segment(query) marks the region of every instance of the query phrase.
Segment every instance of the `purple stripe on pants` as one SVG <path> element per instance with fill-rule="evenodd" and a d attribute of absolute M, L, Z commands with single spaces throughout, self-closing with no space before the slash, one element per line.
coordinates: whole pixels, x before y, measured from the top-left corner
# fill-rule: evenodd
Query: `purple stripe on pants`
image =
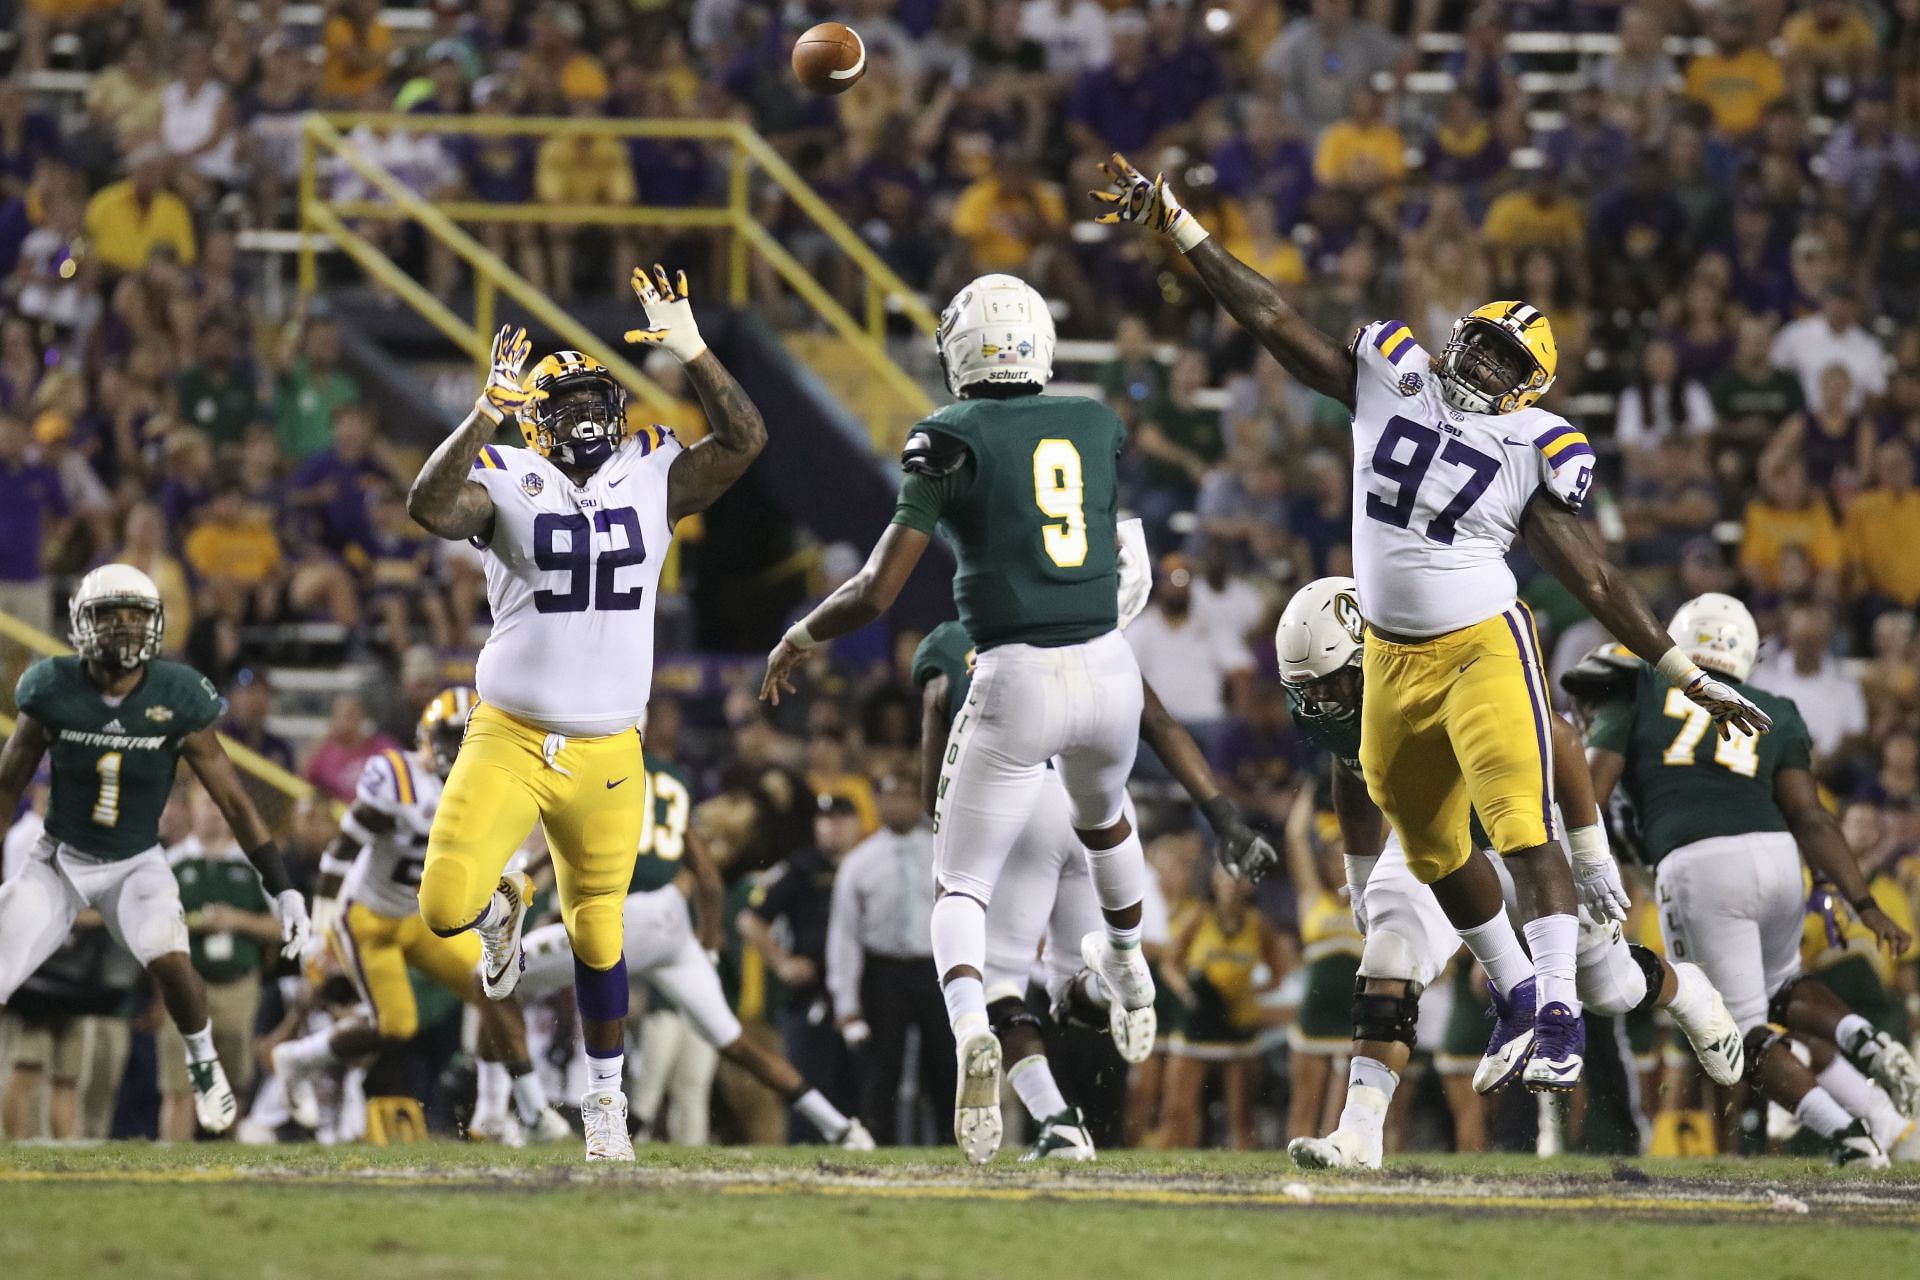
<path fill-rule="evenodd" d="M 1522 664 L 1522 678 L 1527 690 L 1540 758 L 1542 811 L 1544 829 L 1550 836 L 1553 830 L 1549 745 L 1543 707 L 1525 668 L 1536 665 L 1532 651 L 1510 611 L 1501 615 L 1514 639 L 1518 656 Z M 1510 851 L 1496 850 L 1503 854 Z"/>

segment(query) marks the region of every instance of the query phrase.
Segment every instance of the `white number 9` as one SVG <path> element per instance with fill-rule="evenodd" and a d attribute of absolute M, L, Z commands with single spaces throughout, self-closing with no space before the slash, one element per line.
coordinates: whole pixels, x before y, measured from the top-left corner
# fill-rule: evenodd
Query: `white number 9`
<path fill-rule="evenodd" d="M 1043 542 L 1047 555 L 1058 567 L 1075 568 L 1085 563 L 1088 549 L 1087 527 L 1084 511 L 1084 482 L 1081 456 L 1070 440 L 1054 438 L 1038 441 L 1033 454 L 1035 502 L 1042 512 L 1056 522 L 1043 526 Z"/>

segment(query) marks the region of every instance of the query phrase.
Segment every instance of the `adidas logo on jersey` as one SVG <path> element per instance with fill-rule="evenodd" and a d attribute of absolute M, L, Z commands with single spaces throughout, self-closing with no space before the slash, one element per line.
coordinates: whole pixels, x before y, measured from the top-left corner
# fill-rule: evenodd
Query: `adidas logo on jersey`
<path fill-rule="evenodd" d="M 125 734 L 127 731 L 118 719 L 116 718 L 110 720 L 99 732 L 113 734 Z"/>

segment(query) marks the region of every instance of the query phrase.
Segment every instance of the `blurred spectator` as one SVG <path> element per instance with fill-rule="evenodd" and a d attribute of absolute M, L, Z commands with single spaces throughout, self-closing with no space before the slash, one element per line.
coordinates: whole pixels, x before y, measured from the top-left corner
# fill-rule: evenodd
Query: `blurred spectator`
<path fill-rule="evenodd" d="M 1653 309 L 1672 286 L 1673 273 L 1679 268 L 1688 230 L 1685 210 L 1672 192 L 1664 158 L 1658 150 L 1646 148 L 1640 152 L 1622 184 L 1608 191 L 1593 206 L 1590 233 L 1596 307 L 1603 310 L 1626 309 L 1636 311 Z"/>
<path fill-rule="evenodd" d="M 1770 357 L 1774 329 L 1764 316 L 1745 315 L 1738 324 L 1732 361 L 1709 385 L 1709 392 L 1720 427 L 1750 441 L 1769 437 L 1781 423 L 1800 410 L 1804 402 L 1797 376 L 1775 365 Z"/>
<path fill-rule="evenodd" d="M 1205 354 L 1189 348 L 1180 353 L 1173 364 L 1165 400 L 1130 432 L 1128 445 L 1140 455 L 1144 489 L 1136 502 L 1148 526 L 1150 543 L 1176 512 L 1190 508 L 1210 466 L 1221 457 L 1222 445 L 1218 411 L 1198 405 L 1195 397 L 1205 389 L 1208 372 Z"/>
<path fill-rule="evenodd" d="M 322 33 L 323 58 L 319 92 L 336 105 L 350 105 L 383 82 L 394 47 L 394 35 L 381 16 L 380 0 L 342 0 L 335 12 L 327 20 Z"/>
<path fill-rule="evenodd" d="M 1784 70 L 1789 88 L 1802 112 L 1836 117 L 1845 113 L 1856 86 L 1874 75 L 1879 43 L 1875 30 L 1851 0 L 1814 0 L 1811 4 L 1788 16 L 1780 30 Z"/>
<path fill-rule="evenodd" d="M 1475 205 L 1485 202 L 1480 189 L 1497 178 L 1506 168 L 1507 153 L 1493 126 L 1468 93 L 1458 89 L 1445 97 L 1439 118 L 1425 146 L 1423 168 L 1431 182 L 1462 187 L 1472 192 Z"/>
<path fill-rule="evenodd" d="M 341 352 L 338 328 L 330 318 L 297 316 L 283 340 L 274 405 L 278 442 L 283 453 L 297 462 L 324 449 L 330 440 L 336 411 L 360 398 L 359 383 L 338 368 Z"/>
<path fill-rule="evenodd" d="M 584 133 L 558 133 L 541 142 L 536 153 L 534 180 L 536 199 L 547 204 L 623 207 L 635 203 L 637 192 L 633 172 L 620 138 Z M 588 230 L 574 223 L 557 223 L 546 228 L 550 258 L 549 286 L 559 300 L 571 298 L 574 287 L 574 261 L 576 248 Z M 639 261 L 631 228 L 610 229 L 612 244 L 609 256 L 615 262 Z M 577 97 L 571 104 L 574 117 L 591 120 L 598 112 L 589 100 Z"/>
<path fill-rule="evenodd" d="M 962 190 L 952 209 L 951 228 L 966 243 L 974 272 L 1007 271 L 1032 276 L 1031 259 L 1047 242 L 1067 232 L 1068 218 L 1065 199 L 1057 187 L 1036 178 L 1031 158 L 1014 148 L 1000 151 L 994 170 Z"/>
<path fill-rule="evenodd" d="M 1865 214 L 1897 184 L 1912 184 L 1920 180 L 1920 146 L 1909 133 L 1894 131 L 1891 104 L 1885 90 L 1875 86 L 1859 94 L 1853 101 L 1848 119 L 1832 131 L 1821 153 L 1824 181 L 1830 190 L 1837 191 L 1853 214 Z"/>
<path fill-rule="evenodd" d="M 1519 92 L 1516 62 L 1507 49 L 1507 27 L 1499 3 L 1483 3 L 1473 9 L 1467 18 L 1461 47 L 1449 55 L 1446 68 L 1459 92 L 1464 93 L 1473 107 L 1506 126 L 1505 114 L 1518 104 Z"/>
<path fill-rule="evenodd" d="M 1209 470 L 1194 505 L 1200 536 L 1229 550 L 1237 564 L 1247 569 L 1279 560 L 1286 548 L 1288 517 L 1285 470 L 1276 457 L 1264 451 L 1257 442 L 1240 443 L 1236 431 L 1236 442 L 1221 464 Z"/>
<path fill-rule="evenodd" d="M 223 85 L 214 78 L 210 47 L 204 37 L 190 35 L 181 41 L 176 51 L 177 76 L 163 92 L 160 131 L 161 146 L 174 158 L 176 174 L 194 203 L 200 203 L 238 180 L 238 133 L 235 107 Z"/>
<path fill-rule="evenodd" d="M 1043 46 L 1048 73 L 1057 76 L 1071 76 L 1105 63 L 1109 55 L 1109 15 L 1097 0 L 1026 0 L 1020 7 L 1019 34 Z M 1004 20 L 998 11 L 993 16 L 995 21 Z"/>
<path fill-rule="evenodd" d="M 343 803 L 351 801 L 365 759 L 397 746 L 395 741 L 371 726 L 360 695 L 348 692 L 334 696 L 325 733 L 308 755 L 301 775 L 322 791 Z"/>
<path fill-rule="evenodd" d="M 516 204 L 533 203 L 536 143 L 531 136 L 486 134 L 454 135 L 444 139 L 450 158 L 458 170 L 469 197 L 491 203 Z M 540 229 L 532 223 L 484 223 L 473 231 L 490 251 L 508 260 L 539 291 L 545 292 L 548 278 L 546 260 L 539 243 Z M 471 95 L 476 114 L 493 120 L 510 115 L 516 103 L 509 85 L 503 76 L 487 76 L 473 83 Z"/>
<path fill-rule="evenodd" d="M 1672 343 L 1658 337 L 1648 343 L 1641 353 L 1637 378 L 1619 395 L 1614 434 L 1622 450 L 1641 453 L 1668 439 L 1680 437 L 1699 438 L 1711 433 L 1715 425 L 1713 406 L 1706 390 L 1697 382 L 1681 377 L 1678 355 Z"/>
<path fill-rule="evenodd" d="M 1915 458 L 1908 444 L 1895 440 L 1881 444 L 1873 451 L 1871 464 L 1865 471 L 1873 486 L 1856 496 L 1846 510 L 1844 529 L 1848 550 L 1851 594 L 1867 597 L 1876 606 L 1894 605 L 1909 611 L 1920 605 L 1920 534 L 1920 491 L 1915 488 Z"/>
<path fill-rule="evenodd" d="M 167 246 L 181 264 L 190 265 L 195 261 L 196 240 L 188 205 L 168 188 L 168 158 L 157 145 L 146 145 L 135 151 L 129 159 L 129 176 L 96 192 L 86 205 L 85 225 L 94 256 L 106 269 L 129 272 L 145 265 L 155 246 Z"/>
<path fill-rule="evenodd" d="M 1670 432 L 1640 446 L 1635 464 L 1630 468 L 1619 505 L 1627 536 L 1627 560 L 1630 565 L 1668 565 L 1676 562 L 1683 547 L 1709 533 L 1718 513 L 1717 495 L 1700 440 Z"/>
<path fill-rule="evenodd" d="M 1276 232 L 1288 233 L 1306 217 L 1308 201 L 1314 190 L 1313 148 L 1276 100 L 1256 95 L 1245 103 L 1242 127 L 1214 150 L 1211 158 L 1222 195 L 1243 200 L 1258 194 L 1271 201 Z"/>
<path fill-rule="evenodd" d="M 1353 16 L 1351 0 L 1312 0 L 1310 15 L 1292 20 L 1261 58 L 1260 71 L 1278 88 L 1285 114 L 1303 123 L 1316 136 L 1349 110 L 1355 90 L 1372 86 L 1377 76 L 1401 73 L 1408 55 L 1400 41 L 1374 23 Z"/>
<path fill-rule="evenodd" d="M 156 73 L 156 61 L 150 41 L 136 36 L 119 43 L 120 55 L 93 75 L 86 89 L 84 103 L 89 120 L 105 134 L 114 151 L 125 152 L 137 142 L 159 135 L 165 86 Z"/>
<path fill-rule="evenodd" d="M 263 668 L 244 668 L 235 676 L 226 688 L 226 713 L 219 725 L 220 732 L 236 742 L 289 772 L 296 769 L 294 753 L 290 744 L 267 727 L 272 708 L 272 686 L 268 672 Z"/>
<path fill-rule="evenodd" d="M 1640 3 L 1627 6 L 1620 11 L 1617 49 L 1602 59 L 1594 69 L 1594 80 L 1614 107 L 1631 114 L 1655 114 L 1663 107 L 1668 96 L 1682 86 L 1682 78 L 1664 48 L 1664 20 L 1655 5 Z"/>
<path fill-rule="evenodd" d="M 1246 647 L 1253 644 L 1267 612 L 1267 600 L 1249 578 L 1235 573 L 1230 543 L 1223 539 L 1199 537 L 1189 557 L 1193 572 L 1190 579 L 1191 613 L 1197 622 L 1226 643 Z"/>
<path fill-rule="evenodd" d="M 1737 136 L 1749 133 L 1759 125 L 1765 109 L 1785 92 L 1785 81 L 1781 66 L 1758 39 L 1753 11 L 1743 0 L 1730 0 L 1714 9 L 1708 24 L 1713 42 L 1713 51 L 1695 56 L 1687 66 L 1685 78 L 1686 95 L 1710 109 L 1716 128 L 1725 134 Z"/>
<path fill-rule="evenodd" d="M 1870 472 L 1876 434 L 1866 415 L 1851 407 L 1852 381 L 1844 366 L 1832 363 L 1821 374 L 1817 399 L 1809 410 L 1788 420 L 1770 447 L 1797 453 L 1807 467 L 1809 483 L 1817 489 L 1829 491 L 1845 502 Z"/>
<path fill-rule="evenodd" d="M 1314 177 L 1320 185 L 1339 189 L 1363 198 L 1396 191 L 1406 175 L 1406 146 L 1397 128 L 1385 119 L 1383 96 L 1369 87 L 1354 90 L 1347 114 L 1327 127 L 1322 133 L 1314 156 Z"/>
<path fill-rule="evenodd" d="M 1752 586 L 1774 591 L 1783 587 L 1783 558 L 1788 549 L 1798 549 L 1806 556 L 1813 571 L 1826 584 L 1831 595 L 1844 564 L 1844 549 L 1828 504 L 1810 489 L 1805 466 L 1797 457 L 1787 456 L 1761 465 L 1759 495 L 1747 503 L 1739 555 L 1740 568 Z"/>
<path fill-rule="evenodd" d="M 1545 163 L 1531 173 L 1526 183 L 1495 198 L 1488 208 L 1481 229 L 1494 256 L 1496 275 L 1511 279 L 1523 251 L 1541 248 L 1557 255 L 1579 275 L 1579 264 L 1584 262 L 1587 234 L 1586 216 L 1578 202 L 1568 195 L 1558 173 Z"/>
<path fill-rule="evenodd" d="M 313 70 L 298 46 L 283 34 L 274 34 L 262 45 L 260 75 L 242 99 L 243 151 L 247 161 L 250 193 L 257 216 L 270 220 L 280 218 L 282 205 L 298 176 L 300 117 L 314 105 Z"/>
<path fill-rule="evenodd" d="M 1914 661 L 1915 617 L 1912 612 L 1891 609 L 1879 614 L 1872 623 L 1870 655 L 1861 670 L 1860 683 L 1868 704 L 1870 736 L 1880 742 L 1896 727 L 1920 723 L 1920 666 Z"/>
<path fill-rule="evenodd" d="M 842 711 L 828 703 L 816 703 L 807 737 L 806 754 L 807 784 L 816 795 L 848 801 L 859 821 L 859 835 L 865 838 L 879 827 L 880 816 L 872 785 L 867 777 L 853 768 L 849 729 L 842 719 Z"/>
<path fill-rule="evenodd" d="M 1130 425 L 1153 419 L 1160 412 L 1166 398 L 1167 372 L 1155 356 L 1152 333 L 1146 322 L 1136 315 L 1123 314 L 1116 323 L 1112 345 L 1113 355 L 1096 370 L 1096 378 L 1106 403 Z"/>
<path fill-rule="evenodd" d="M 395 652 L 405 651 L 413 639 L 413 621 L 416 617 L 424 624 L 429 641 L 441 652 L 454 648 L 455 641 L 449 605 L 435 577 L 436 543 L 407 514 L 402 485 L 390 478 L 380 478 L 365 496 L 367 517 L 363 538 L 348 548 L 349 559 L 359 572 L 361 598 L 381 618 L 387 645 Z"/>
<path fill-rule="evenodd" d="M 1878 399 L 1887 389 L 1887 353 L 1860 323 L 1860 298 L 1856 287 L 1841 280 L 1827 285 L 1819 313 L 1785 324 L 1775 336 L 1771 350 L 1772 363 L 1798 376 L 1804 400 L 1811 405 L 1820 402 L 1820 379 L 1830 365 L 1841 365 L 1853 379 L 1847 403 L 1848 410 L 1858 410 L 1870 399 Z"/>
<path fill-rule="evenodd" d="M 226 584 L 255 597 L 264 612 L 268 612 L 273 588 L 277 585 L 282 565 L 282 545 L 271 522 L 270 514 L 251 505 L 238 485 L 230 482 L 222 484 L 198 512 L 183 545 L 184 557 L 197 578 Z"/>
<path fill-rule="evenodd" d="M 530 25 L 531 41 L 527 70 L 532 77 L 556 86 L 568 105 L 589 104 L 597 106 L 605 100 L 610 90 L 607 74 L 600 60 L 580 47 L 585 25 L 580 9 L 569 3 L 553 3 L 549 0 L 536 10 Z"/>
<path fill-rule="evenodd" d="M 24 84 L 19 79 L 0 80 L 0 192 L 11 194 L 25 188 L 41 159 L 58 154 L 61 149 L 60 131 L 56 119 L 49 113 L 33 109 Z"/>
<path fill-rule="evenodd" d="M 173 377 L 173 389 L 179 418 L 201 429 L 218 449 L 238 445 L 249 426 L 254 422 L 259 408 L 256 379 L 252 367 L 239 361 L 234 332 L 225 324 L 216 322 L 205 325 L 198 334 L 197 358 Z"/>
<path fill-rule="evenodd" d="M 30 455 L 27 426 L 16 416 L 0 413 L 0 610 L 45 633 L 52 628 L 52 603 L 45 562 L 48 546 L 59 542 L 64 535 L 70 511 L 57 474 Z"/>
<path fill-rule="evenodd" d="M 114 512 L 112 499 L 106 487 L 76 445 L 74 419 L 62 409 L 47 408 L 34 418 L 33 440 L 38 452 L 38 461 L 55 472 L 60 481 L 62 495 L 68 508 L 84 525 L 74 529 L 75 543 L 90 551 L 102 548 L 111 540 L 110 529 Z"/>
<path fill-rule="evenodd" d="M 1545 160 L 1575 189 L 1589 194 L 1604 188 L 1629 167 L 1635 150 L 1631 133 L 1619 124 L 1603 83 L 1597 80 L 1587 83 L 1569 99 L 1567 123 L 1545 138 Z"/>
<path fill-rule="evenodd" d="M 1143 679 L 1155 689 L 1168 711 L 1206 743 L 1227 716 L 1229 689 L 1252 676 L 1253 662 L 1245 643 L 1199 616 L 1193 610 L 1193 572 L 1184 556 L 1170 555 L 1162 558 L 1150 606 L 1124 632 L 1140 666 Z"/>
<path fill-rule="evenodd" d="M 307 517 L 321 546 L 343 556 L 354 546 L 369 547 L 376 541 L 371 523 L 370 496 L 386 484 L 405 484 L 387 452 L 375 438 L 372 410 L 364 404 L 341 405 L 334 413 L 331 444 L 306 458 L 289 478 L 286 502 L 290 511 Z"/>
<path fill-rule="evenodd" d="M 1195 34 L 1197 7 L 1180 0 L 1151 0 L 1148 5 L 1149 53 L 1156 74 L 1170 90 L 1172 118 L 1178 121 L 1192 120 L 1202 109 L 1219 98 L 1224 88 L 1222 64 L 1210 43 Z"/>
<path fill-rule="evenodd" d="M 1830 650 L 1834 632 L 1832 610 L 1823 604 L 1809 603 L 1794 607 L 1787 615 L 1786 648 L 1766 656 L 1755 667 L 1750 680 L 1756 686 L 1793 701 L 1807 724 L 1818 763 L 1834 762 L 1864 736 L 1868 728 L 1866 702 L 1858 681 L 1847 674 Z"/>
<path fill-rule="evenodd" d="M 157 503 L 142 500 L 126 511 L 123 535 L 118 547 L 104 558 L 111 561 L 130 565 L 143 571 L 154 581 L 166 612 L 164 645 L 167 656 L 177 657 L 182 653 L 193 621 L 190 587 L 183 564 L 169 550 L 165 519 Z"/>

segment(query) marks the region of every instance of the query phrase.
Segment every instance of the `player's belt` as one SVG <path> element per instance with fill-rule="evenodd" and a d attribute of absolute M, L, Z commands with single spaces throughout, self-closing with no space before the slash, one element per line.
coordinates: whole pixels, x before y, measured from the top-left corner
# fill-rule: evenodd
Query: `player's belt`
<path fill-rule="evenodd" d="M 1368 623 L 1367 627 L 1368 633 L 1386 642 L 1401 645 L 1415 645 L 1424 644 L 1439 637 L 1413 637 L 1400 634 L 1374 624 Z"/>

